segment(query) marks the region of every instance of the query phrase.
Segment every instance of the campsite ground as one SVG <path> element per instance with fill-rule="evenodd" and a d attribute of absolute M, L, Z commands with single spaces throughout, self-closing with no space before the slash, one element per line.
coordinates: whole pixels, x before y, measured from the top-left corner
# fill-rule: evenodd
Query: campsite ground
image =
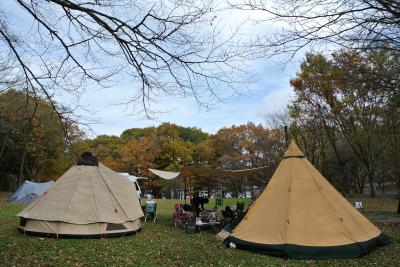
<path fill-rule="evenodd" d="M 323 261 L 307 260 L 287 260 L 249 252 L 233 249 L 225 249 L 221 242 L 215 239 L 213 232 L 204 231 L 200 234 L 188 235 L 181 229 L 176 229 L 172 226 L 171 217 L 175 200 L 158 200 L 158 219 L 156 223 L 149 222 L 144 225 L 142 231 L 133 237 L 91 240 L 42 238 L 25 236 L 17 232 L 17 219 L 15 215 L 24 207 L 19 205 L 11 205 L 5 202 L 5 194 L 0 194 L 0 266 L 124 266 L 128 265 L 141 266 L 257 266 L 400 266 L 400 216 L 395 213 L 397 203 L 395 199 L 382 199 L 356 198 L 363 201 L 365 209 L 364 214 L 382 230 L 392 238 L 393 243 L 377 250 L 362 258 L 350 260 L 327 260 Z M 233 200 L 228 200 L 223 204 L 234 204 Z M 348 199 L 352 202 L 356 199 Z M 213 205 L 212 201 L 209 206 Z"/>

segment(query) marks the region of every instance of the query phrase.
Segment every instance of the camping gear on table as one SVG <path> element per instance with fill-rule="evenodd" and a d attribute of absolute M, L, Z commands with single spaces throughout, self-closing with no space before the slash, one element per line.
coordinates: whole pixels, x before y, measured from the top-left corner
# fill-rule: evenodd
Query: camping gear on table
<path fill-rule="evenodd" d="M 96 158 L 89 152 L 84 152 L 77 163 L 56 181 L 49 191 L 17 215 L 20 219 L 19 229 L 26 234 L 62 237 L 86 237 L 93 238 L 121 236 L 135 233 L 141 229 L 140 220 L 143 215 L 139 200 L 131 182 L 122 176 L 98 162 Z"/>
<path fill-rule="evenodd" d="M 255 251 L 272 255 L 297 259 L 315 259 L 348 258 L 359 257 L 368 253 L 378 246 L 389 243 L 389 239 L 375 226 L 352 206 L 318 171 L 306 158 L 294 142 L 292 141 L 278 167 L 266 188 L 258 198 L 250 207 L 244 217 L 236 227 L 230 236 L 225 239 L 226 245 L 248 250 Z"/>
<path fill-rule="evenodd" d="M 16 191 L 8 200 L 8 202 L 15 204 L 29 204 L 44 194 L 54 183 L 54 181 L 51 181 L 43 183 L 37 183 L 26 180 Z"/>
<path fill-rule="evenodd" d="M 157 217 L 157 202 L 154 200 L 148 200 L 150 201 L 146 201 L 145 216 L 145 222 L 146 222 L 148 217 L 149 217 L 154 220 L 152 221 L 155 222 Z"/>
<path fill-rule="evenodd" d="M 196 232 L 196 225 L 195 221 L 191 220 L 188 220 L 188 222 L 185 227 L 186 231 L 186 233 L 191 234 L 195 234 Z"/>

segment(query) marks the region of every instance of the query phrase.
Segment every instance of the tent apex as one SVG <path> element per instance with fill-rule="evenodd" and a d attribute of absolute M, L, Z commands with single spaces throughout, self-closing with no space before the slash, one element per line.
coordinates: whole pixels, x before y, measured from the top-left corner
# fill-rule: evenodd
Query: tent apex
<path fill-rule="evenodd" d="M 295 141 L 292 139 L 284 155 L 284 158 L 293 157 L 305 157 L 303 153 L 297 145 Z"/>
<path fill-rule="evenodd" d="M 99 166 L 99 164 L 98 159 L 94 156 L 93 156 L 91 152 L 87 151 L 83 153 L 82 153 L 80 157 L 76 163 L 76 165 L 93 166 Z"/>

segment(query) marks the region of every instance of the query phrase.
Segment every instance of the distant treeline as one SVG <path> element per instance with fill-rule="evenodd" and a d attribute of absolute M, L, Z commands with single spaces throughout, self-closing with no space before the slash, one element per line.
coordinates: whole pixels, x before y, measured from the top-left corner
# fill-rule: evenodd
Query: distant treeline
<path fill-rule="evenodd" d="M 268 127 L 251 123 L 223 128 L 215 134 L 209 134 L 196 127 L 184 127 L 169 123 L 164 123 L 157 127 L 127 129 L 119 136 L 101 135 L 89 140 L 75 123 L 67 119 L 60 120 L 52 111 L 50 104 L 42 99 L 33 99 L 16 90 L 10 90 L 0 95 L 0 190 L 13 190 L 26 179 L 37 181 L 56 179 L 73 164 L 81 152 L 89 149 L 106 165 L 117 171 L 141 175 L 150 175 L 145 171 L 150 167 L 164 170 L 179 171 L 182 166 L 193 165 L 227 169 L 240 169 L 269 165 L 264 172 L 250 177 L 196 178 L 190 179 L 194 189 L 211 193 L 221 189 L 235 196 L 258 187 L 265 186 L 283 155 L 285 144 L 284 125 L 288 126 L 290 138 L 295 139 L 309 159 L 338 190 L 344 193 L 362 193 L 367 186 L 372 197 L 377 190 L 384 191 L 387 184 L 394 184 L 400 180 L 400 64 L 399 54 L 382 50 L 368 53 L 356 52 L 340 52 L 328 57 L 317 54 L 308 54 L 302 64 L 299 72 L 290 82 L 295 93 L 286 111 L 268 116 Z M 181 180 L 167 182 L 154 177 L 144 182 L 143 189 L 157 196 L 176 194 L 183 185 Z"/>

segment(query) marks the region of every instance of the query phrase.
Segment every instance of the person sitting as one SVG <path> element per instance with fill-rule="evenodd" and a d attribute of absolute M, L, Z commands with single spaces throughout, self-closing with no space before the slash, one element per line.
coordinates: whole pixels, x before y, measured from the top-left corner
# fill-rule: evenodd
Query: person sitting
<path fill-rule="evenodd" d="M 222 215 L 224 218 L 225 219 L 232 219 L 230 220 L 234 219 L 235 215 L 233 211 L 230 207 L 231 206 L 226 206 L 224 211 L 222 211 Z"/>
<path fill-rule="evenodd" d="M 193 211 L 193 210 L 190 204 L 182 204 L 182 207 L 183 211 L 188 212 Z"/>
<path fill-rule="evenodd" d="M 200 211 L 205 211 L 204 204 L 209 203 L 209 199 L 207 198 L 196 196 L 194 198 L 193 196 L 191 203 L 192 201 L 192 206 L 194 207 L 196 215 L 196 217 L 198 217 L 200 213 Z"/>
<path fill-rule="evenodd" d="M 221 224 L 225 229 L 225 226 L 229 225 L 229 227 L 231 227 L 230 225 L 233 220 L 234 220 L 236 216 L 235 217 L 235 212 L 232 210 L 230 206 L 226 206 L 224 211 L 223 209 L 222 212 L 222 217 Z"/>

